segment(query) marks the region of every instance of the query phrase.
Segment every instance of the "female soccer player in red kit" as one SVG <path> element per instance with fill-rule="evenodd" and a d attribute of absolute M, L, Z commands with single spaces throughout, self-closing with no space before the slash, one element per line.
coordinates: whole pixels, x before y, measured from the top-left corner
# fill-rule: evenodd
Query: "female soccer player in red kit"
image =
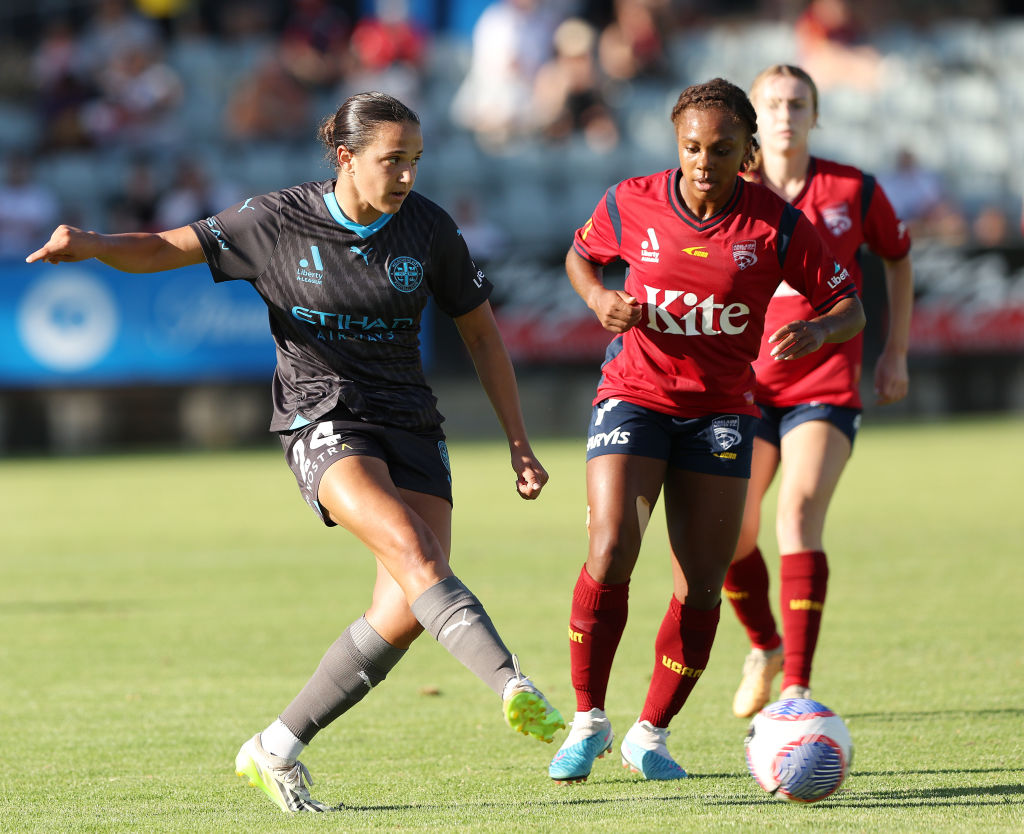
<path fill-rule="evenodd" d="M 809 299 L 811 315 L 776 328 L 770 335 L 775 360 L 794 361 L 829 343 L 850 339 L 863 328 L 864 313 L 851 277 L 836 263 L 809 221 L 772 191 L 739 178 L 755 152 L 756 115 L 744 91 L 720 78 L 684 89 L 672 111 L 681 167 L 621 182 L 609 189 L 588 221 L 577 231 L 565 264 L 571 283 L 607 330 L 617 334 L 609 345 L 595 399 L 587 446 L 589 552 L 573 593 L 569 628 L 571 672 L 578 703 L 572 730 L 548 768 L 557 783 L 586 780 L 594 760 L 612 748 L 612 730 L 603 708 L 612 660 L 625 625 L 629 582 L 651 510 L 664 488 L 673 571 L 669 607 L 656 638 L 654 671 L 643 710 L 620 744 L 624 764 L 649 779 L 678 779 L 687 775 L 666 750 L 667 725 L 682 706 L 706 666 L 717 627 L 723 579 L 734 552 L 742 518 L 757 411 L 751 362 L 757 357 L 768 303 L 783 280 Z M 619 258 L 629 266 L 624 291 L 606 289 L 601 268 Z"/>
<path fill-rule="evenodd" d="M 783 670 L 782 697 L 808 697 L 812 661 L 820 627 L 829 571 L 823 543 L 824 516 L 850 453 L 861 416 L 860 384 L 862 339 L 858 337 L 789 363 L 776 363 L 771 358 L 772 345 L 764 341 L 754 366 L 757 377 L 756 398 L 763 414 L 754 443 L 751 478 L 743 524 L 734 560 L 725 578 L 725 593 L 746 629 L 752 646 L 733 705 L 736 716 L 752 716 L 769 701 L 773 678 Z M 906 396 L 908 381 L 906 358 L 913 298 L 910 238 L 875 179 L 856 168 L 811 156 L 807 142 L 818 117 L 818 93 L 812 78 L 797 66 L 775 65 L 759 73 L 750 90 L 760 128 L 761 158 L 747 177 L 764 185 L 802 211 L 821 233 L 840 262 L 847 266 L 859 289 L 863 282 L 857 254 L 864 243 L 883 259 L 889 300 L 888 337 L 875 369 L 874 389 L 879 405 L 894 402 Z M 777 471 L 781 471 L 775 534 L 781 556 L 780 593 L 784 642 L 777 632 L 769 601 L 767 568 L 757 544 L 761 502 Z M 814 314 L 804 298 L 784 283 L 769 304 L 765 332 L 791 320 Z"/>

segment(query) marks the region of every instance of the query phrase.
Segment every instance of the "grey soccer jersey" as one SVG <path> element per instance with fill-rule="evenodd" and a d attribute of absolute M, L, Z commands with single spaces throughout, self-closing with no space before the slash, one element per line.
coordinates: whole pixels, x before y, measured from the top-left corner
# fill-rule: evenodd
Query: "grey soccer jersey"
<path fill-rule="evenodd" d="M 288 430 L 319 419 L 341 405 L 361 420 L 417 432 L 435 431 L 443 420 L 422 370 L 419 340 L 421 314 L 430 296 L 448 316 L 456 317 L 472 310 L 488 299 L 492 286 L 473 262 L 456 224 L 441 207 L 412 191 L 399 211 L 364 227 L 344 216 L 334 196 L 334 180 L 307 183 L 247 200 L 204 220 L 193 223 L 215 281 L 248 280 L 266 302 L 278 359 L 273 386 L 274 413 L 271 431 Z"/>

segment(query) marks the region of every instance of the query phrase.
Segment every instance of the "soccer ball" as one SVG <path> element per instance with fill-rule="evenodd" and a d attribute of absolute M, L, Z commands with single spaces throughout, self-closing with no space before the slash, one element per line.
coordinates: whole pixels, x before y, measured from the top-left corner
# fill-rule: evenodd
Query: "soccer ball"
<path fill-rule="evenodd" d="M 755 780 L 762 788 L 777 797 L 800 803 L 812 803 L 831 795 L 843 783 L 852 762 L 853 744 L 848 730 L 841 717 L 819 702 L 808 699 L 785 699 L 768 705 L 754 717 L 744 742 L 748 769 Z"/>

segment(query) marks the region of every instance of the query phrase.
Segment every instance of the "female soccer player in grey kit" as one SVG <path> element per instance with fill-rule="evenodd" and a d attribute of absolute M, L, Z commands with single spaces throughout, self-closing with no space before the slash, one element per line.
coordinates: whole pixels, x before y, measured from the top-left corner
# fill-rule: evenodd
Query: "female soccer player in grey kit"
<path fill-rule="evenodd" d="M 502 698 L 506 721 L 516 730 L 548 742 L 565 722 L 519 668 L 482 606 L 449 568 L 452 498 L 449 462 L 436 401 L 424 377 L 419 349 L 419 319 L 429 296 L 455 321 L 506 434 L 520 497 L 535 499 L 549 477 L 532 451 L 524 426 L 514 372 L 487 301 L 492 286 L 473 263 L 455 223 L 440 207 L 412 191 L 423 146 L 418 116 L 399 101 L 378 92 L 351 96 L 322 126 L 320 135 L 336 168 L 336 179 L 304 184 L 249 199 L 210 218 L 162 233 L 102 235 L 62 225 L 28 260 L 55 263 L 93 258 L 126 272 L 154 272 L 207 262 L 215 280 L 248 280 L 266 301 L 277 352 L 271 430 L 277 432 L 304 498 L 327 526 L 339 525 L 353 532 L 375 555 L 378 570 L 370 607 L 327 651 L 308 683 L 272 724 L 240 747 L 235 770 L 263 791 L 285 812 L 330 810 L 309 794 L 310 776 L 298 756 L 315 735 L 381 682 L 424 628 Z"/>

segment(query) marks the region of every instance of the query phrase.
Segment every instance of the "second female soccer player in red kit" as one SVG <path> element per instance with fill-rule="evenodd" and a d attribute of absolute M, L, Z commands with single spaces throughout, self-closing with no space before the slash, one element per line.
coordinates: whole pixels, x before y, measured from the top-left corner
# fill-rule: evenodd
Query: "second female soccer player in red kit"
<path fill-rule="evenodd" d="M 815 315 L 780 326 L 770 336 L 775 361 L 799 360 L 827 343 L 849 340 L 863 329 L 864 313 L 851 276 L 834 259 L 808 219 L 777 195 L 738 176 L 753 160 L 758 122 L 745 92 L 722 78 L 684 89 L 671 113 L 678 146 L 680 167 L 623 181 L 609 188 L 589 219 L 576 233 L 565 263 L 570 283 L 614 338 L 607 349 L 587 437 L 587 475 L 589 551 L 573 592 L 569 625 L 571 676 L 578 704 L 570 732 L 548 768 L 555 782 L 580 782 L 589 776 L 594 760 L 610 751 L 614 735 L 604 707 L 611 664 L 626 622 L 629 583 L 651 512 L 663 489 L 673 570 L 668 608 L 654 643 L 653 673 L 645 703 L 620 744 L 623 764 L 648 779 L 680 779 L 687 775 L 667 750 L 668 728 L 707 665 L 718 622 L 723 581 L 737 543 L 746 494 L 757 411 L 752 361 L 757 357 L 768 303 L 782 281 L 807 298 Z M 629 265 L 624 290 L 607 289 L 603 282 L 603 266 L 618 259 Z"/>
<path fill-rule="evenodd" d="M 758 381 L 756 395 L 762 415 L 754 445 L 750 486 L 736 557 L 726 576 L 724 590 L 751 641 L 732 711 L 741 718 L 756 714 L 770 699 L 774 677 L 783 671 L 782 697 L 809 697 L 812 663 L 819 635 L 829 575 L 823 537 L 826 514 L 843 469 L 850 457 L 861 416 L 860 384 L 862 341 L 859 337 L 791 363 L 774 363 L 764 342 L 754 366 Z M 811 156 L 808 139 L 818 117 L 818 91 L 811 77 L 799 67 L 778 64 L 762 71 L 752 83 L 750 97 L 759 121 L 762 148 L 756 166 L 745 176 L 767 186 L 801 210 L 828 241 L 831 249 L 859 285 L 862 279 L 858 253 L 863 244 L 882 258 L 888 294 L 888 336 L 875 367 L 874 388 L 880 406 L 903 399 L 908 389 L 907 355 L 914 290 L 909 235 L 874 178 L 854 167 Z M 780 610 L 784 635 L 779 635 L 769 602 L 768 571 L 758 544 L 761 503 L 778 470 L 780 477 L 775 528 L 780 556 Z M 807 314 L 807 300 L 783 284 L 769 306 L 766 329 Z"/>

